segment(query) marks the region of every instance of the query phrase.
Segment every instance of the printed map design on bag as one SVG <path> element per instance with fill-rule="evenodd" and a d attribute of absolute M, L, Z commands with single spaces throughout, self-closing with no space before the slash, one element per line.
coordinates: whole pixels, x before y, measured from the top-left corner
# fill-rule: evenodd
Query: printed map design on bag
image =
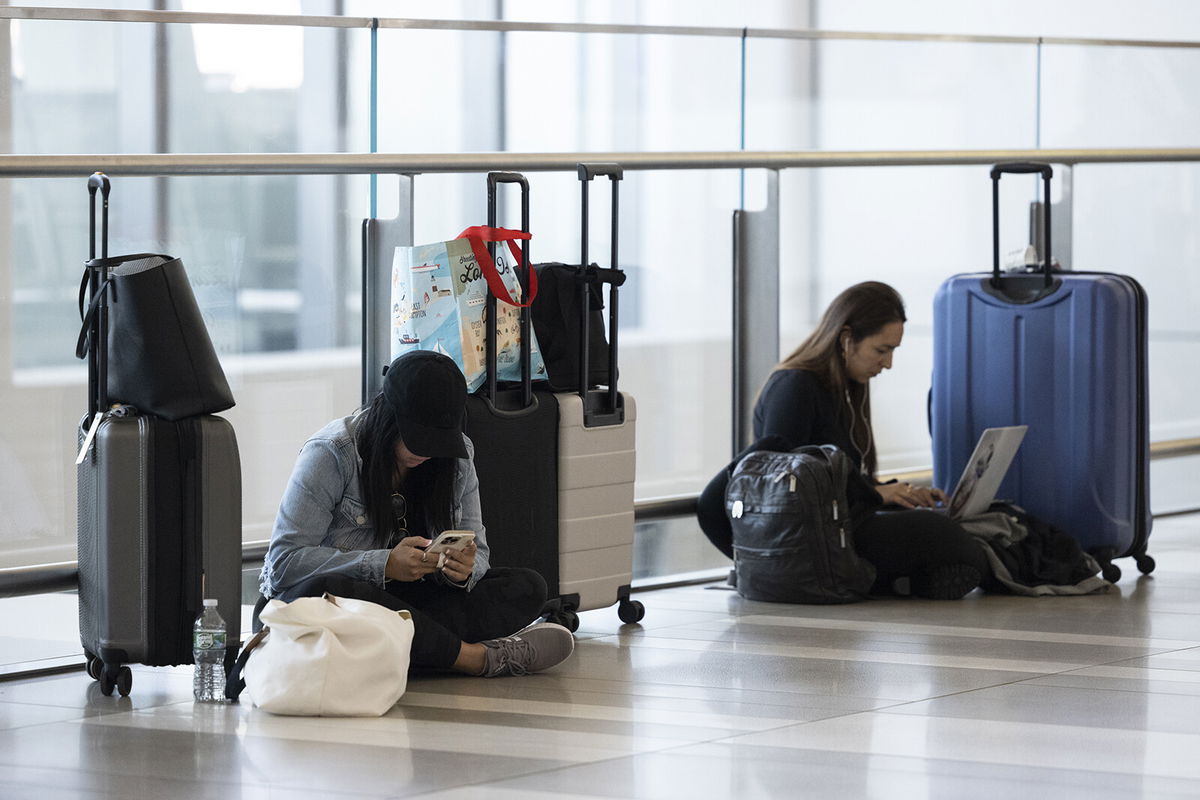
<path fill-rule="evenodd" d="M 391 358 L 413 349 L 435 350 L 455 360 L 467 376 L 483 373 L 483 351 L 470 346 L 464 354 L 463 344 L 472 342 L 468 331 L 464 331 L 455 290 L 455 279 L 450 265 L 463 257 L 475 261 L 469 244 L 465 239 L 413 247 L 396 247 L 393 260 L 391 296 L 392 322 Z"/>
<path fill-rule="evenodd" d="M 487 286 L 468 239 L 463 238 L 432 244 L 396 248 L 393 259 L 391 295 L 391 359 L 413 349 L 430 350 L 442 353 L 453 359 L 463 371 L 470 391 L 478 389 L 486 378 L 485 325 Z M 497 299 L 497 380 L 520 380 L 520 308 Z M 521 302 L 521 287 L 507 255 L 498 249 L 495 260 L 498 273 L 513 299 Z M 531 331 L 531 373 L 534 380 L 545 379 L 545 368 L 536 340 Z"/>

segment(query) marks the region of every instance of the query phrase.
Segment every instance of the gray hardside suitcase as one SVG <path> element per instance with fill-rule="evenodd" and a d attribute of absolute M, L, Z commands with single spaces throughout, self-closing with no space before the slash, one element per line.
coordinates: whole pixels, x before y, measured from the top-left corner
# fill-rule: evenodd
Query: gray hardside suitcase
<path fill-rule="evenodd" d="M 173 422 L 138 413 L 130 406 L 108 407 L 104 377 L 106 336 L 103 311 L 95 321 L 89 351 L 89 411 L 79 426 L 80 455 L 77 461 L 79 607 L 80 634 L 90 676 L 99 681 L 103 693 L 128 695 L 133 678 L 127 664 L 140 663 L 156 667 L 192 663 L 191 630 L 204 596 L 218 598 L 218 608 L 227 626 L 227 664 L 232 664 L 240 645 L 241 497 L 240 457 L 231 423 L 210 414 Z M 95 254 L 95 192 L 103 190 L 103 250 L 107 250 L 108 178 L 96 174 L 88 181 L 92 202 L 92 258 Z M 89 280 L 94 296 L 103 277 L 92 270 Z"/>
<path fill-rule="evenodd" d="M 81 641 L 88 660 L 88 670 L 107 696 L 115 686 L 123 696 L 128 694 L 132 676 L 126 664 L 139 663 L 154 666 L 189 664 L 192 660 L 191 630 L 204 596 L 215 597 L 227 628 L 227 663 L 232 663 L 240 641 L 241 500 L 239 455 L 232 425 L 223 418 L 209 415 L 172 422 L 134 413 L 127 405 L 105 413 L 77 469 L 78 515 L 79 615 Z M 86 442 L 88 417 L 80 425 L 80 443 Z"/>

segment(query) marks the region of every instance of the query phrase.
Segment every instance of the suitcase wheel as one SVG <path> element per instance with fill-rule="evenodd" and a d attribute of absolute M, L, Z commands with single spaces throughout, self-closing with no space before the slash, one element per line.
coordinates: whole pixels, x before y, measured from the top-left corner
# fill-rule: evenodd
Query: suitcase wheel
<path fill-rule="evenodd" d="M 645 609 L 644 604 L 639 601 L 633 600 L 623 599 L 618 606 L 618 615 L 622 622 L 628 624 L 636 623 L 641 621 L 645 614 Z"/>
<path fill-rule="evenodd" d="M 102 695 L 111 696 L 115 687 L 122 697 L 127 697 L 131 691 L 132 679 L 132 673 L 129 667 L 117 664 L 107 664 L 102 667 L 98 678 Z"/>
<path fill-rule="evenodd" d="M 123 665 L 118 672 L 116 684 L 120 696 L 126 697 L 130 694 L 132 682 L 132 673 L 129 667 Z"/>
<path fill-rule="evenodd" d="M 1154 571 L 1156 564 L 1154 558 L 1145 553 L 1133 556 L 1137 567 L 1142 574 L 1147 575 Z"/>
<path fill-rule="evenodd" d="M 1111 583 L 1116 583 L 1120 580 L 1122 573 L 1121 569 L 1116 565 L 1110 562 L 1107 562 L 1102 565 L 1102 569 L 1101 573 L 1103 578 Z"/>
<path fill-rule="evenodd" d="M 580 623 L 578 615 L 574 610 L 570 609 L 555 610 L 548 618 L 548 621 L 556 623 L 565 627 L 573 633 L 577 631 Z"/>
<path fill-rule="evenodd" d="M 86 663 L 87 667 L 87 673 L 92 680 L 99 680 L 103 668 L 103 664 L 102 660 L 87 653 L 87 659 Z"/>

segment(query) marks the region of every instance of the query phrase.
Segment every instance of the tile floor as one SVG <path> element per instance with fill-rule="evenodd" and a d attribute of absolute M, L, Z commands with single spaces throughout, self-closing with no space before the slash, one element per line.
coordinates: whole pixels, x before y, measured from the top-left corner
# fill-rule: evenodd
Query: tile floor
<path fill-rule="evenodd" d="M 0 797 L 7 798 L 448 798 L 1015 798 L 1200 797 L 1200 515 L 1158 520 L 1152 551 L 1160 566 L 1151 578 L 1127 574 L 1117 594 L 1036 599 L 973 594 L 960 603 L 894 599 L 833 607 L 751 603 L 721 588 L 696 586 L 638 594 L 648 609 L 642 625 L 621 627 L 613 608 L 583 614 L 576 656 L 551 673 L 518 679 L 417 678 L 394 711 L 379 719 L 276 718 L 251 706 L 193 706 L 188 669 L 136 669 L 130 698 L 104 697 L 83 672 L 0 682 Z M 35 614 L 22 635 L 37 639 Z"/>

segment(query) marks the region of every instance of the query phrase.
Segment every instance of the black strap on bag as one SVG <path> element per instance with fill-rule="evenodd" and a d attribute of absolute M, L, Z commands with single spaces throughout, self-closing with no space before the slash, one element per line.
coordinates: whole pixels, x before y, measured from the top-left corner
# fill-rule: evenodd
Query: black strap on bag
<path fill-rule="evenodd" d="M 262 644 L 271 629 L 265 626 L 247 641 L 237 658 L 232 668 L 228 671 L 224 693 L 225 697 L 232 701 L 237 702 L 246 685 L 244 677 L 244 670 L 250 656 L 255 649 Z"/>
<path fill-rule="evenodd" d="M 76 347 L 76 358 L 85 359 L 94 339 L 91 334 L 91 324 L 98 315 L 107 309 L 106 298 L 115 298 L 117 291 L 115 284 L 111 279 L 114 270 L 130 262 L 155 259 L 159 259 L 160 264 L 173 259 L 168 255 L 149 253 L 137 253 L 110 258 L 106 256 L 98 258 L 93 255 L 85 264 L 85 270 L 81 284 L 78 301 L 82 325 Z M 90 302 L 85 298 L 85 291 L 90 285 L 90 278 L 96 275 L 103 276 L 98 289 L 90 294 Z"/>
<path fill-rule="evenodd" d="M 137 407 L 140 411 L 173 421 L 196 415 L 215 413 L 232 407 L 235 402 L 180 259 L 158 253 L 140 253 L 89 259 L 84 280 L 93 288 L 85 311 L 83 291 L 80 295 L 81 329 L 75 354 L 80 358 L 93 357 L 98 365 L 95 395 L 99 409 L 106 407 L 110 399 Z M 115 348 L 120 358 L 111 358 Z"/>

